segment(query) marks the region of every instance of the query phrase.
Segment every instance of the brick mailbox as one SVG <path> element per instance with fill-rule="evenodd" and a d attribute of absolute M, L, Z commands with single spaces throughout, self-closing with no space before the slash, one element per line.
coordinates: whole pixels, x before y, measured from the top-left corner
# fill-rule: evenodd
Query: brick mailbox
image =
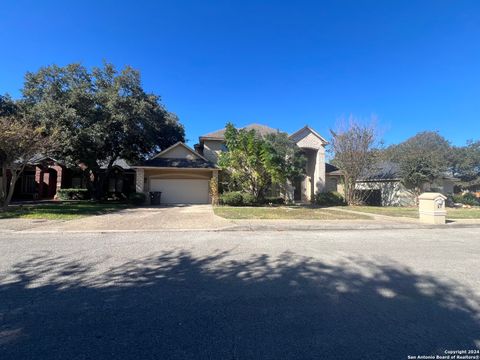
<path fill-rule="evenodd" d="M 446 217 L 445 200 L 448 198 L 442 194 L 438 193 L 431 192 L 427 192 L 419 195 L 419 217 L 421 222 L 432 224 L 446 224 Z"/>

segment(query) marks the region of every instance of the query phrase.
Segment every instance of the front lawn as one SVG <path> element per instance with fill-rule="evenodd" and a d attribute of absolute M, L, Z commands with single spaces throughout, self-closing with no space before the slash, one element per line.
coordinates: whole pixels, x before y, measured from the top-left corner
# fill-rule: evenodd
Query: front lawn
<path fill-rule="evenodd" d="M 54 220 L 69 220 L 92 215 L 98 215 L 120 210 L 124 209 L 128 207 L 126 204 L 114 203 L 76 202 L 68 202 L 64 203 L 39 204 L 31 205 L 11 205 L 7 211 L 0 211 L 0 219 L 13 218 L 45 219 Z"/>
<path fill-rule="evenodd" d="M 476 207 L 478 208 L 469 208 L 471 209 L 463 208 L 447 208 L 447 219 L 480 219 L 480 208 Z"/>
<path fill-rule="evenodd" d="M 349 207 L 344 207 L 345 209 L 355 211 L 374 214 L 390 216 L 399 217 L 419 218 L 418 207 L 390 207 L 368 206 L 347 206 Z"/>
<path fill-rule="evenodd" d="M 341 220 L 370 219 L 372 218 L 367 215 L 361 215 L 345 212 L 338 210 L 323 209 L 310 207 L 288 207 L 284 206 L 278 207 L 240 207 L 218 206 L 214 208 L 215 214 L 221 217 L 229 219 L 286 219 L 309 220 Z"/>
<path fill-rule="evenodd" d="M 388 207 L 366 206 L 348 206 L 350 207 L 345 207 L 345 209 L 367 213 L 390 216 L 399 217 L 419 218 L 419 212 L 417 207 Z M 480 219 L 480 207 L 468 209 L 466 208 L 447 208 L 447 219 Z"/>

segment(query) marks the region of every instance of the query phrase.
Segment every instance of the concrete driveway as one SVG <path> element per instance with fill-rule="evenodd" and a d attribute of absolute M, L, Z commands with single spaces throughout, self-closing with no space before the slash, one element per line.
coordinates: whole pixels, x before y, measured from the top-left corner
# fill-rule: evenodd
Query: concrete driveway
<path fill-rule="evenodd" d="M 108 233 L 0 234 L 0 356 L 1 360 L 96 359 L 372 359 L 404 360 L 409 355 L 443 355 L 446 350 L 480 349 L 480 232 L 478 228 L 436 229 L 281 232 L 180 232 Z"/>
<path fill-rule="evenodd" d="M 141 230 L 150 230 L 201 229 L 206 230 L 221 229 L 232 225 L 229 221 L 215 215 L 211 205 L 179 205 L 177 206 L 145 207 L 127 209 L 116 212 L 103 215 L 86 217 L 81 219 L 61 222 L 57 222 L 35 226 L 34 231 L 119 231 L 126 230 L 130 231 Z"/>

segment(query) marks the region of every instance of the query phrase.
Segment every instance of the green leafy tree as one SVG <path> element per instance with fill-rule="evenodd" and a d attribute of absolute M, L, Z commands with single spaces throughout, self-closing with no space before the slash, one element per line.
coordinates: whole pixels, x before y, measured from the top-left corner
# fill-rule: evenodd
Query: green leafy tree
<path fill-rule="evenodd" d="M 468 188 L 473 186 L 480 185 L 480 141 L 473 141 L 471 140 L 467 142 L 466 146 L 452 147 L 448 157 L 449 161 L 449 168 L 452 175 L 453 176 L 461 180 L 460 185 L 464 188 Z"/>
<path fill-rule="evenodd" d="M 42 128 L 34 128 L 23 118 L 21 113 L 18 113 L 18 108 L 13 107 L 15 113 L 11 112 L 0 112 L 0 171 L 1 175 L 0 188 L 0 208 L 5 210 L 10 203 L 14 192 L 16 182 L 28 164 L 40 153 L 45 153 L 54 146 L 51 140 L 44 132 Z"/>
<path fill-rule="evenodd" d="M 140 73 L 136 70 L 128 66 L 119 71 L 111 64 L 105 63 L 103 67 L 95 68 L 91 71 L 79 64 L 72 64 L 62 67 L 54 65 L 42 68 L 37 73 L 27 73 L 23 90 L 24 102 L 29 110 L 33 124 L 40 126 L 51 132 L 55 131 L 58 135 L 59 148 L 56 155 L 70 164 L 84 164 L 90 175 L 91 185 L 95 187 L 98 196 L 104 187 L 102 181 L 107 178 L 114 165 L 115 161 L 121 158 L 133 162 L 146 158 L 156 152 L 184 139 L 184 129 L 175 115 L 167 111 L 157 95 L 145 92 L 142 87 Z M 106 166 L 106 176 L 99 179 L 98 172 L 101 166 Z"/>
<path fill-rule="evenodd" d="M 451 151 L 450 143 L 444 138 L 436 132 L 421 132 L 401 143 L 390 147 L 386 152 L 388 158 L 399 164 L 400 175 L 402 183 L 418 197 L 423 190 L 423 186 L 427 183 L 431 184 L 437 178 L 444 174 L 447 170 L 449 166 L 449 155 Z"/>
<path fill-rule="evenodd" d="M 253 130 L 237 129 L 230 123 L 226 125 L 225 143 L 228 150 L 219 155 L 219 164 L 226 173 L 231 189 L 236 188 L 251 194 L 257 201 L 263 199 L 268 189 L 275 184 L 282 186 L 288 181 L 304 173 L 305 159 L 296 145 L 288 139 L 287 135 L 282 133 L 267 135 L 264 139 Z"/>

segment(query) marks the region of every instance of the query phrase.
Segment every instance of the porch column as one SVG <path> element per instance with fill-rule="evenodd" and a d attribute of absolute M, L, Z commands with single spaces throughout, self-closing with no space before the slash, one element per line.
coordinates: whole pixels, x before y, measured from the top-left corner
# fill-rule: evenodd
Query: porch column
<path fill-rule="evenodd" d="M 314 193 L 321 192 L 325 191 L 326 173 L 325 175 L 325 149 L 322 147 L 320 147 L 317 152 L 316 155 L 315 169 L 314 173 L 313 184 L 314 190 L 313 188 Z"/>
<path fill-rule="evenodd" d="M 137 168 L 135 174 L 136 184 L 135 188 L 137 193 L 143 193 L 144 191 L 144 176 L 145 178 L 144 169 L 142 168 Z"/>
<path fill-rule="evenodd" d="M 37 199 L 41 199 L 43 195 L 44 181 L 44 173 L 43 169 L 40 166 L 36 166 L 35 171 L 35 181 L 37 185 L 37 192 L 35 195 Z"/>
<path fill-rule="evenodd" d="M 58 189 L 59 191 L 62 187 L 62 183 L 63 169 L 61 166 L 57 165 L 56 165 L 52 168 L 55 169 L 57 173 L 56 192 L 54 198 L 54 199 L 58 199 Z"/>

